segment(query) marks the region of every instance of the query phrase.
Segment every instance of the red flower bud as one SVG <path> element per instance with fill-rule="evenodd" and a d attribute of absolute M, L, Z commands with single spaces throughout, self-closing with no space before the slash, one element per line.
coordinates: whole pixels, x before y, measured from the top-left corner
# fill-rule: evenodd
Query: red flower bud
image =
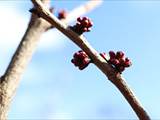
<path fill-rule="evenodd" d="M 118 59 L 110 59 L 109 62 L 115 66 L 119 65 L 120 63 Z"/>
<path fill-rule="evenodd" d="M 91 21 L 89 21 L 88 26 L 88 27 L 92 27 L 93 26 L 93 22 Z"/>
<path fill-rule="evenodd" d="M 125 58 L 124 53 L 122 51 L 118 51 L 115 55 L 115 52 L 111 51 L 109 51 L 110 59 L 109 58 L 108 63 L 112 65 L 113 67 L 114 65 L 114 67 L 117 71 L 121 73 L 122 72 L 126 69 L 124 68 L 131 66 L 131 61 L 127 58 Z"/>
<path fill-rule="evenodd" d="M 84 27 L 88 26 L 89 22 L 88 20 L 84 20 L 83 22 L 82 20 L 82 24 Z"/>
<path fill-rule="evenodd" d="M 124 58 L 120 58 L 119 61 L 122 66 L 124 66 L 125 62 L 125 59 Z"/>
<path fill-rule="evenodd" d="M 84 21 L 90 19 L 87 17 L 83 17 L 82 20 Z"/>
<path fill-rule="evenodd" d="M 124 53 L 122 51 L 118 51 L 116 54 L 116 58 L 119 59 L 124 57 Z"/>
<path fill-rule="evenodd" d="M 90 31 L 93 24 L 93 22 L 87 17 L 82 17 L 84 18 L 78 17 L 77 20 L 76 26 L 75 24 L 73 27 L 71 27 L 72 30 L 79 34 L 82 34 L 84 32 L 89 32 Z"/>
<path fill-rule="evenodd" d="M 109 55 L 112 60 L 113 57 L 114 59 L 116 55 L 114 51 L 109 51 Z"/>
<path fill-rule="evenodd" d="M 64 10 L 60 10 L 62 11 L 59 11 L 58 15 L 58 19 L 65 19 L 67 15 L 67 12 Z"/>
<path fill-rule="evenodd" d="M 73 55 L 73 59 L 71 61 L 74 65 L 79 67 L 80 71 L 81 70 L 87 67 L 88 65 L 91 61 L 91 60 L 88 56 L 84 51 L 81 50 L 77 52 Z"/>
<path fill-rule="evenodd" d="M 82 18 L 80 17 L 78 17 L 77 20 L 80 24 L 82 20 Z"/>
<path fill-rule="evenodd" d="M 131 61 L 127 58 L 125 58 L 124 66 L 127 67 L 131 66 Z"/>

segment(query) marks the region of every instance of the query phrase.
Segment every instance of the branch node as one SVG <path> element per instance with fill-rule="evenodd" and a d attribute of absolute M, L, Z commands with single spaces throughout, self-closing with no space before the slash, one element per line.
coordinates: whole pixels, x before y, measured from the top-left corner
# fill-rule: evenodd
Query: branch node
<path fill-rule="evenodd" d="M 32 8 L 28 11 L 31 12 L 33 14 L 38 15 L 36 16 L 41 17 L 41 15 L 36 8 Z"/>

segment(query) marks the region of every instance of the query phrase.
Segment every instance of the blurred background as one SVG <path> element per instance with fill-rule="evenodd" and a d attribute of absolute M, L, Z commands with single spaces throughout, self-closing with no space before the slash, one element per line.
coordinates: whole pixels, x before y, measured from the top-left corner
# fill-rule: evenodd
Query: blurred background
<path fill-rule="evenodd" d="M 9 119 L 80 119 L 138 119 L 129 105 L 120 93 L 107 79 L 100 70 L 99 70 L 92 64 L 82 71 L 79 70 L 70 62 L 74 53 L 80 49 L 56 29 L 54 29 L 47 32 L 43 35 L 36 51 L 24 74 L 19 87 L 12 103 L 9 113 Z M 160 40 L 160 1 L 116 1 L 106 0 L 97 8 L 86 15 L 93 20 L 94 24 L 91 33 L 84 33 L 88 40 L 95 49 L 100 52 L 108 52 L 110 49 L 115 51 L 122 50 L 132 61 L 133 65 L 122 73 L 127 82 L 141 102 L 144 107 L 148 112 L 152 119 L 160 119 L 160 95 L 158 91 L 160 91 L 160 80 L 158 75 L 160 75 L 160 56 L 159 52 Z M 6 1 L 2 0 L 0 3 L 0 71 L 1 76 L 4 72 L 25 31 L 30 17 L 29 9 L 32 8 L 32 2 L 25 0 L 12 0 Z M 51 2 L 51 5 L 55 7 L 57 11 L 65 8 L 68 11 L 88 1 L 64 0 L 56 0 Z"/>

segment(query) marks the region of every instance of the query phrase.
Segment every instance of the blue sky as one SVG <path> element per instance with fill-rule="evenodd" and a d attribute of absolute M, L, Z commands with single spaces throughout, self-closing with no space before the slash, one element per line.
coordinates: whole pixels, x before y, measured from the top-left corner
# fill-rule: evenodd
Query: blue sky
<path fill-rule="evenodd" d="M 12 103 L 8 118 L 72 118 L 70 119 L 91 118 L 128 119 L 137 118 L 131 108 L 120 93 L 93 64 L 89 65 L 85 70 L 79 71 L 70 61 L 74 53 L 80 49 L 63 35 L 55 29 L 44 34 L 40 43 L 33 57 L 24 74 L 16 95 Z M 126 79 L 127 82 L 141 102 L 152 118 L 156 119 L 160 118 L 160 96 L 158 93 L 160 90 L 159 84 L 160 64 L 158 60 L 160 59 L 159 51 L 160 25 L 160 2 L 156 1 L 104 1 L 102 5 L 90 13 L 86 15 L 93 20 L 94 24 L 91 33 L 85 33 L 85 35 L 88 40 L 95 49 L 100 52 L 107 52 L 112 49 L 116 51 L 121 50 L 125 52 L 128 57 L 132 60 L 133 65 L 124 72 L 123 75 Z M 3 74 L 13 53 L 22 37 L 26 29 L 30 14 L 28 11 L 32 6 L 31 1 L 0 1 L 0 14 L 4 16 L 0 20 L 0 67 L 0 74 Z M 52 1 L 52 5 L 56 7 L 56 10 L 63 8 L 71 10 L 75 7 L 86 2 L 87 1 L 79 1 L 79 2 L 71 0 L 65 1 L 60 1 Z"/>

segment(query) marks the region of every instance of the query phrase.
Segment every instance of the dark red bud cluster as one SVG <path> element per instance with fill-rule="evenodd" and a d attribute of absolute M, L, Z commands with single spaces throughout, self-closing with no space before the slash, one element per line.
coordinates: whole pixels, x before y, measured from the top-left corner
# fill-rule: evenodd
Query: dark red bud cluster
<path fill-rule="evenodd" d="M 93 26 L 93 22 L 87 17 L 78 17 L 77 20 L 76 26 L 75 24 L 72 28 L 76 33 L 81 34 L 84 32 L 89 32 L 90 31 L 92 26 Z"/>
<path fill-rule="evenodd" d="M 91 59 L 89 57 L 84 51 L 81 50 L 77 52 L 73 55 L 73 59 L 71 61 L 77 68 L 78 66 L 80 70 L 82 70 L 88 66 L 91 61 Z"/>
<path fill-rule="evenodd" d="M 131 66 L 131 61 L 126 57 L 125 59 L 125 56 L 123 52 L 122 51 L 118 51 L 116 54 L 114 51 L 110 51 L 109 53 L 110 59 L 109 58 L 108 63 L 114 66 L 117 70 L 118 71 L 121 73 L 122 72 L 126 69 L 124 68 Z"/>
<path fill-rule="evenodd" d="M 131 61 L 126 57 L 125 59 L 125 56 L 123 52 L 122 51 L 118 51 L 116 54 L 114 51 L 109 51 L 109 58 L 110 56 L 109 60 L 107 60 L 107 56 L 106 53 L 100 53 L 101 56 L 110 64 L 119 72 L 121 73 L 122 72 L 126 69 L 124 68 L 131 66 Z"/>
<path fill-rule="evenodd" d="M 64 19 L 67 17 L 67 12 L 64 10 L 62 10 L 58 12 L 58 19 L 61 19 L 59 20 Z"/>

